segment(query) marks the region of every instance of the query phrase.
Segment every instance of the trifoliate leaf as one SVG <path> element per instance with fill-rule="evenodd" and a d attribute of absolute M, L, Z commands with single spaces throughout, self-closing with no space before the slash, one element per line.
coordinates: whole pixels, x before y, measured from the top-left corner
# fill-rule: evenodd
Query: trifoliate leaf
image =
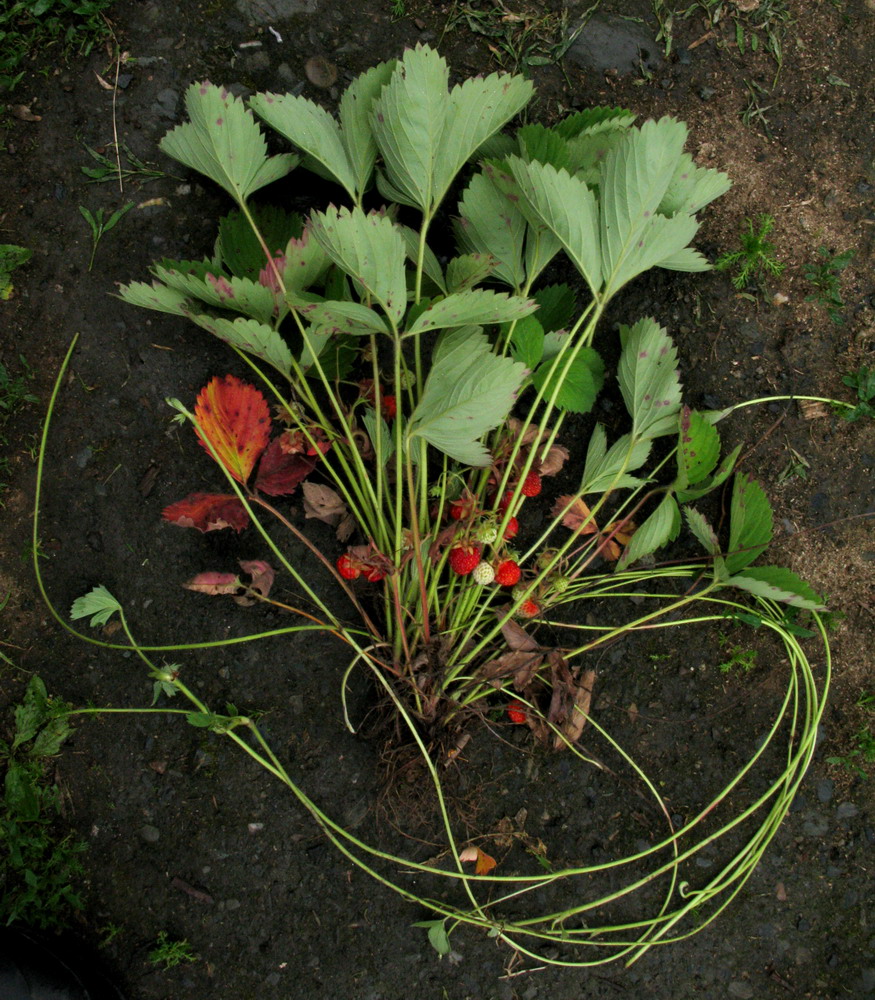
<path fill-rule="evenodd" d="M 420 401 L 410 418 L 407 430 L 408 440 L 419 435 L 453 459 L 468 465 L 483 466 L 489 464 L 490 455 L 479 439 L 503 421 L 512 407 L 524 376 L 524 367 L 510 358 L 495 356 L 488 339 L 478 327 L 462 327 L 445 332 L 436 345 L 431 369 Z"/>
<path fill-rule="evenodd" d="M 698 227 L 693 217 L 683 214 L 670 218 L 657 215 L 657 210 L 670 184 L 683 151 L 687 130 L 682 122 L 666 117 L 658 121 L 648 121 L 639 129 L 630 129 L 618 145 L 609 152 L 602 165 L 600 184 L 601 215 L 599 228 L 602 272 L 605 283 L 605 296 L 609 297 L 634 276 L 687 246 Z"/>
<path fill-rule="evenodd" d="M 743 474 L 735 477 L 730 513 L 729 551 L 726 560 L 726 565 L 730 574 L 735 574 L 752 562 L 765 550 L 773 535 L 773 521 L 771 505 L 758 482 L 749 475 Z"/>
<path fill-rule="evenodd" d="M 122 607 L 104 585 L 98 585 L 87 594 L 74 601 L 71 610 L 70 615 L 73 620 L 85 617 L 92 616 L 89 624 L 93 627 L 104 625 L 115 612 L 121 612 Z"/>
<path fill-rule="evenodd" d="M 821 611 L 826 610 L 821 598 L 808 585 L 789 569 L 771 566 L 745 568 L 743 573 L 731 576 L 725 582 L 762 598 L 804 609 Z"/>
<path fill-rule="evenodd" d="M 205 82 L 192 84 L 186 94 L 185 103 L 191 121 L 175 127 L 161 141 L 160 146 L 163 152 L 187 166 L 211 178 L 242 204 L 254 191 L 284 176 L 298 164 L 298 158 L 290 153 L 268 157 L 266 143 L 252 113 L 244 108 L 242 101 L 225 89 Z"/>
<path fill-rule="evenodd" d="M 626 407 L 633 419 L 632 435 L 637 439 L 647 439 L 673 432 L 677 428 L 676 418 L 680 409 L 681 389 L 677 371 L 677 352 L 674 344 L 664 329 L 651 318 L 644 318 L 631 327 L 620 327 L 623 350 L 618 368 L 618 380 Z"/>

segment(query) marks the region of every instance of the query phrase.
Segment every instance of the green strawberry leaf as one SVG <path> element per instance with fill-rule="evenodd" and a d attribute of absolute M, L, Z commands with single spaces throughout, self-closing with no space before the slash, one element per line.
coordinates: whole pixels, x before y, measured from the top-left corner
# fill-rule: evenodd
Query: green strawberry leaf
<path fill-rule="evenodd" d="M 289 377 L 292 363 L 291 353 L 281 335 L 269 326 L 254 319 L 239 317 L 233 320 L 223 317 L 217 317 L 186 311 L 185 315 L 195 323 L 234 347 L 244 351 L 270 364 L 285 377 Z"/>
<path fill-rule="evenodd" d="M 521 287 L 526 277 L 523 261 L 523 252 L 527 226 L 525 218 L 497 187 L 491 178 L 484 173 L 477 173 L 464 190 L 459 206 L 459 218 L 453 223 L 459 247 L 474 253 L 490 254 L 497 262 L 494 271 L 495 277 L 513 288 Z"/>

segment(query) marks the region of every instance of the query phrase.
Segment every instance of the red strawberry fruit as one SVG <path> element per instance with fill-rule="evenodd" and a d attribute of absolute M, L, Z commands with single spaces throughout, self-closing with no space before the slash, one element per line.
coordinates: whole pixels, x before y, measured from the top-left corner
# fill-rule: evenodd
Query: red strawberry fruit
<path fill-rule="evenodd" d="M 510 540 L 517 535 L 519 528 L 519 523 L 517 517 L 511 517 L 508 522 L 505 528 L 504 535 L 504 540 Z"/>
<path fill-rule="evenodd" d="M 513 700 L 507 705 L 507 714 L 510 721 L 515 724 L 525 724 L 527 720 L 527 715 L 525 707 L 521 701 Z"/>
<path fill-rule="evenodd" d="M 471 574 L 481 560 L 481 550 L 476 546 L 469 544 L 463 544 L 457 546 L 450 550 L 448 562 L 450 566 L 457 574 L 462 576 Z"/>
<path fill-rule="evenodd" d="M 527 497 L 534 497 L 540 494 L 542 490 L 542 483 L 540 475 L 534 471 L 530 471 L 523 482 L 521 490 L 522 494 Z"/>
<path fill-rule="evenodd" d="M 340 555 L 336 562 L 337 569 L 341 577 L 348 580 L 356 580 L 361 574 L 361 566 L 359 560 L 353 558 L 347 553 Z"/>
<path fill-rule="evenodd" d="M 517 612 L 520 617 L 527 618 L 532 618 L 538 615 L 541 609 L 537 602 L 531 599 L 526 599 L 519 607 Z"/>
<path fill-rule="evenodd" d="M 501 562 L 495 569 L 495 582 L 502 586 L 514 586 L 520 581 L 521 571 L 519 565 L 513 560 L 508 559 Z"/>

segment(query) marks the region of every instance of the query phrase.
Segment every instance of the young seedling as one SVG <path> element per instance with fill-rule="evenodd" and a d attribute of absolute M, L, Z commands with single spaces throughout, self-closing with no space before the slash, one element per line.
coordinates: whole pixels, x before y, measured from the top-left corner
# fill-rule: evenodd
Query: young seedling
<path fill-rule="evenodd" d="M 844 412 L 845 419 L 850 422 L 863 417 L 875 417 L 875 368 L 871 369 L 864 365 L 855 373 L 844 376 L 842 380 L 843 384 L 857 391 L 858 402 L 852 410 Z"/>
<path fill-rule="evenodd" d="M 11 276 L 13 271 L 27 262 L 32 255 L 32 251 L 23 247 L 3 243 L 0 247 L 0 301 L 10 300 L 14 292 Z"/>
<path fill-rule="evenodd" d="M 192 963 L 197 961 L 197 957 L 187 939 L 171 940 L 166 931 L 161 931 L 158 935 L 156 946 L 149 953 L 149 961 L 156 965 L 163 965 L 165 971 L 175 967 L 184 962 Z"/>
<path fill-rule="evenodd" d="M 156 167 L 151 167 L 137 157 L 124 142 L 119 145 L 120 157 L 118 161 L 86 145 L 85 149 L 98 165 L 97 167 L 81 166 L 80 170 L 89 179 L 86 183 L 101 183 L 127 180 L 136 178 L 142 183 L 168 176 L 167 174 Z M 128 166 L 123 166 L 121 162 L 121 153 L 127 162 Z"/>
<path fill-rule="evenodd" d="M 108 218 L 104 218 L 104 213 L 102 207 L 97 210 L 96 215 L 91 213 L 86 207 L 79 205 L 79 211 L 90 227 L 92 237 L 92 250 L 87 271 L 92 271 L 95 256 L 98 245 L 103 236 L 112 229 L 129 210 L 133 207 L 133 203 L 128 203 L 120 209 L 115 210 Z"/>
<path fill-rule="evenodd" d="M 807 302 L 815 302 L 825 307 L 832 322 L 837 325 L 843 325 L 845 321 L 840 311 L 846 306 L 841 296 L 840 282 L 839 278 L 841 273 L 850 263 L 855 254 L 851 250 L 832 256 L 826 246 L 820 246 L 817 251 L 822 260 L 805 266 L 804 277 L 814 286 L 814 292 L 805 298 Z"/>
<path fill-rule="evenodd" d="M 741 249 L 721 255 L 715 263 L 716 270 L 735 271 L 731 281 L 736 289 L 741 290 L 754 282 L 761 283 L 768 277 L 777 277 L 783 272 L 785 265 L 777 260 L 775 245 L 766 239 L 774 226 L 774 218 L 762 212 L 757 218 L 757 227 L 752 219 L 746 219 L 747 228 L 740 233 Z"/>

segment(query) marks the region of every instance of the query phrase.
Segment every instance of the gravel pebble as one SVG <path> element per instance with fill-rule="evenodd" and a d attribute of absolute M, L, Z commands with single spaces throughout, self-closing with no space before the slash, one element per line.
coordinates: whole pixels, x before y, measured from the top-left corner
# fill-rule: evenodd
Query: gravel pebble
<path fill-rule="evenodd" d="M 843 802 L 837 807 L 836 814 L 838 819 L 846 819 L 851 818 L 857 815 L 859 811 L 857 806 L 850 802 Z"/>

